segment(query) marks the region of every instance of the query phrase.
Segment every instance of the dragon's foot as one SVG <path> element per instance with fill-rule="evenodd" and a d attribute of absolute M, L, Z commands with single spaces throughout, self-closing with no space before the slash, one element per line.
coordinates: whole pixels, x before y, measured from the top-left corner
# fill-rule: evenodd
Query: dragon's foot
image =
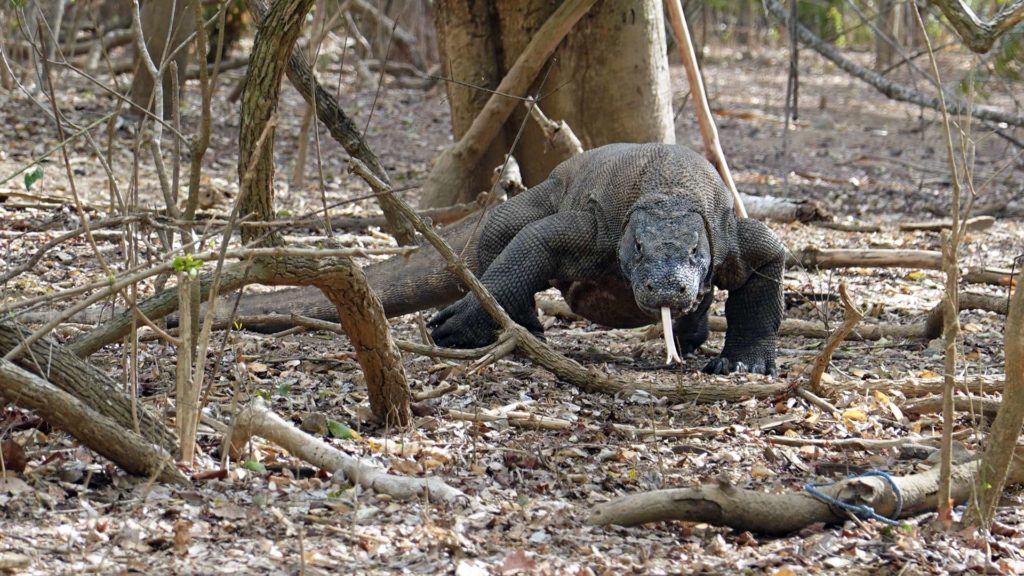
<path fill-rule="evenodd" d="M 731 353 L 727 355 L 724 351 L 722 355 L 709 361 L 702 370 L 706 373 L 715 374 L 744 373 L 748 372 L 773 376 L 777 375 L 777 368 L 775 364 L 774 355 L 753 353 L 744 354 L 740 353 Z"/>
<path fill-rule="evenodd" d="M 432 329 L 431 335 L 436 345 L 441 347 L 467 349 L 483 347 L 491 344 L 496 341 L 499 326 L 477 302 L 473 296 L 469 295 L 442 310 L 429 321 L 427 326 Z"/>

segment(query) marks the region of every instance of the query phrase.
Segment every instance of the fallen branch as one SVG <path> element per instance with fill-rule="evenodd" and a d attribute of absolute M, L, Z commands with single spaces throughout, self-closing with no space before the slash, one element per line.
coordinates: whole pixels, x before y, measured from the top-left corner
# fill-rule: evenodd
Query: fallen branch
<path fill-rule="evenodd" d="M 75 355 L 67 348 L 47 338 L 42 338 L 31 345 L 23 356 L 14 362 L 19 367 L 34 373 L 86 405 L 92 410 L 111 420 L 123 429 L 137 431 L 147 442 L 160 446 L 169 453 L 177 450 L 178 440 L 161 419 L 143 406 L 135 405 L 135 400 L 123 393 L 123 387 L 100 370 Z M 15 348 L 29 332 L 12 323 L 0 323 L 0 356 Z"/>
<path fill-rule="evenodd" d="M 961 311 L 974 309 L 997 313 L 1005 316 L 1008 312 L 1008 298 L 1004 296 L 989 295 L 971 292 L 960 293 L 958 300 L 958 310 Z M 938 338 L 942 333 L 944 321 L 944 302 L 939 302 L 929 312 L 923 328 L 923 337 L 930 339 Z"/>
<path fill-rule="evenodd" d="M 451 504 L 467 497 L 463 493 L 435 477 L 421 478 L 397 476 L 347 455 L 321 440 L 303 432 L 270 410 L 261 397 L 254 397 L 233 420 L 230 433 L 225 439 L 227 451 L 236 461 L 244 457 L 246 446 L 252 436 L 260 436 L 276 444 L 302 460 L 336 474 L 341 472 L 353 483 L 365 488 L 400 499 L 412 499 L 427 496 Z"/>
<path fill-rule="evenodd" d="M 171 455 L 161 447 L 148 441 L 120 425 L 112 419 L 98 412 L 82 401 L 40 377 L 7 360 L 0 359 L 0 398 L 33 411 L 49 423 L 66 431 L 92 450 L 110 460 L 131 474 L 153 477 L 163 482 L 188 485 L 189 481 L 177 468 Z"/>
<path fill-rule="evenodd" d="M 958 395 L 953 398 L 954 411 L 975 415 L 979 414 L 990 421 L 995 418 L 1001 404 L 1001 400 L 970 395 L 966 396 Z M 901 410 L 906 414 L 913 414 L 917 415 L 942 411 L 943 397 L 939 395 L 931 395 L 902 406 Z"/>
<path fill-rule="evenodd" d="M 702 522 L 765 534 L 788 534 L 817 523 L 829 525 L 839 524 L 849 519 L 846 511 L 804 492 L 774 493 L 756 489 L 745 489 L 721 483 L 693 488 L 663 490 L 621 497 L 594 507 L 588 522 L 597 525 L 633 526 L 651 522 L 676 520 Z M 871 507 L 880 516 L 905 518 L 934 510 L 939 471 L 936 467 L 926 472 L 904 476 L 893 476 L 892 480 L 902 499 L 902 508 L 897 511 L 897 494 L 887 480 L 877 476 L 854 477 L 818 489 L 826 496 L 850 505 Z M 965 502 L 975 488 L 974 481 L 978 468 L 978 462 L 956 465 L 952 470 L 952 497 L 958 503 Z M 1024 481 L 1024 466 L 1019 449 L 1009 473 L 1007 485 Z"/>
<path fill-rule="evenodd" d="M 899 230 L 904 231 L 939 231 L 951 229 L 953 224 L 950 220 L 940 220 L 931 222 L 908 222 L 899 224 Z M 995 222 L 995 218 L 991 216 L 987 216 L 983 215 L 970 218 L 963 222 L 964 229 L 968 231 L 980 231 L 990 228 Z"/>
<path fill-rule="evenodd" d="M 840 284 L 839 291 L 844 310 L 844 320 L 842 325 L 829 336 L 823 348 L 816 358 L 809 379 L 809 384 L 812 391 L 816 394 L 821 394 L 821 379 L 830 364 L 833 352 L 852 331 L 863 318 L 864 314 L 849 298 L 845 282 Z"/>
<path fill-rule="evenodd" d="M 909 443 L 920 443 L 939 440 L 942 436 L 935 436 L 928 438 L 913 438 L 909 437 L 889 439 L 876 439 L 854 438 L 832 439 L 807 438 L 783 436 L 766 436 L 765 440 L 772 444 L 797 447 L 806 446 L 813 446 L 846 451 L 862 451 L 873 452 L 884 449 L 897 448 Z"/>
<path fill-rule="evenodd" d="M 1024 19 L 1024 0 L 1015 0 L 1004 4 L 996 15 L 990 21 L 982 21 L 963 0 L 933 0 L 959 35 L 964 45 L 974 52 L 981 54 L 987 53 L 1000 36 L 1008 32 Z"/>
<path fill-rule="evenodd" d="M 807 268 L 828 269 L 854 267 L 865 267 L 886 268 L 890 267 L 922 269 L 942 271 L 942 256 L 940 251 L 900 249 L 820 249 L 811 247 L 801 250 L 788 252 L 786 265 L 791 268 Z M 1019 278 L 1020 270 L 1015 273 L 1009 270 L 968 267 L 963 270 L 961 275 L 966 282 L 1009 285 L 1012 278 Z"/>
<path fill-rule="evenodd" d="M 847 73 L 865 82 L 891 99 L 910 103 L 940 111 L 942 107 L 939 98 L 923 94 L 911 88 L 892 81 L 872 70 L 866 68 L 842 56 L 834 46 L 824 41 L 803 25 L 798 23 L 797 29 L 799 39 Z M 947 98 L 946 106 L 950 114 L 959 115 L 970 115 L 980 119 L 998 123 L 1003 122 L 1015 126 L 1024 126 L 1024 115 L 1014 113 L 968 101 L 950 94 Z M 769 14 L 789 25 L 789 14 L 777 0 L 764 0 L 764 4 Z"/>
<path fill-rule="evenodd" d="M 569 430 L 575 426 L 572 422 L 562 419 L 538 415 L 522 411 L 509 411 L 498 413 L 494 413 L 490 411 L 480 411 L 472 412 L 449 409 L 447 413 L 448 417 L 454 420 L 477 422 L 495 422 L 506 421 L 509 425 L 522 428 L 548 430 Z"/>

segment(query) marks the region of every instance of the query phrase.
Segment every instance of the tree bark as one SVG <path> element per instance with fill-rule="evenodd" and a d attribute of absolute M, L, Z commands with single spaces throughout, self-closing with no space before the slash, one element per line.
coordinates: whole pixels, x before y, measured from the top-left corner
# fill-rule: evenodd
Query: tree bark
<path fill-rule="evenodd" d="M 531 86 L 530 93 L 543 96 L 538 105 L 550 117 L 565 121 L 572 128 L 585 150 L 616 142 L 675 142 L 663 7 L 662 0 L 601 0 L 577 24 L 549 63 L 550 71 Z M 530 39 L 533 32 L 553 10 L 546 1 L 498 0 L 505 70 Z M 526 119 L 526 109 L 518 107 L 505 127 L 506 141 L 512 141 L 524 121 L 528 123 L 514 152 L 520 162 L 525 185 L 532 186 L 544 180 L 559 162 L 546 152 L 544 131 Z"/>
<path fill-rule="evenodd" d="M 879 72 L 888 69 L 893 63 L 896 53 L 894 48 L 890 42 L 898 39 L 899 24 L 901 23 L 900 14 L 903 2 L 895 0 L 879 0 L 876 19 L 875 48 L 875 54 L 874 69 Z"/>
<path fill-rule="evenodd" d="M 501 60 L 501 39 L 498 30 L 495 3 L 469 0 L 439 0 L 434 11 L 442 76 L 450 80 L 446 85 L 452 125 L 452 134 L 457 142 L 464 137 L 491 96 L 487 89 L 496 89 L 505 73 Z M 437 200 L 426 199 L 420 202 L 422 206 L 436 207 L 471 201 L 477 193 L 490 188 L 490 174 L 486 168 L 500 165 L 508 147 L 503 130 L 499 131 L 490 143 L 484 143 L 477 169 L 467 170 L 462 190 L 439 191 Z"/>
<path fill-rule="evenodd" d="M 379 178 L 388 183 L 389 178 L 383 165 L 368 146 L 354 123 L 339 106 L 333 94 L 323 88 L 317 80 L 305 55 L 301 50 L 292 49 L 288 58 L 287 74 L 291 83 L 306 101 L 309 106 L 315 104 L 317 117 L 324 125 L 335 140 L 354 158 L 358 158 L 373 169 Z M 393 234 L 400 245 L 415 245 L 415 234 L 411 226 L 398 216 L 394 206 L 395 200 L 393 195 L 380 195 L 378 201 L 387 221 L 387 230 Z M 250 0 L 248 4 L 255 17 L 262 21 L 267 11 L 266 3 L 261 0 Z"/>
<path fill-rule="evenodd" d="M 242 97 L 238 171 L 240 186 L 239 208 L 242 216 L 252 216 L 255 221 L 272 221 L 274 217 L 273 206 L 273 190 L 274 166 L 273 157 L 274 125 L 271 121 L 277 110 L 285 64 L 300 33 L 302 24 L 314 0 L 281 0 L 274 3 L 258 27 L 251 54 Z M 283 243 L 278 233 L 251 228 L 242 228 L 242 244 L 279 245 Z"/>
<path fill-rule="evenodd" d="M 33 373 L 28 371 L 9 361 L 0 359 L 0 398 L 32 410 L 49 423 L 66 431 L 91 449 L 115 463 L 128 472 L 136 475 L 153 476 L 162 481 L 188 485 L 188 480 L 177 468 L 170 454 L 160 446 L 150 443 L 139 435 L 124 428 L 112 419 L 92 409 L 89 405 Z"/>
<path fill-rule="evenodd" d="M 1019 283 L 1014 291 L 1010 306 L 1004 336 L 1006 371 L 1006 381 L 1001 406 L 991 429 L 986 449 L 981 464 L 977 489 L 965 515 L 965 522 L 987 529 L 992 525 L 996 507 L 1008 482 L 1011 463 L 1024 420 L 1024 289 Z"/>
<path fill-rule="evenodd" d="M 987 53 L 1001 35 L 1013 29 L 1016 25 L 1024 20 L 1024 0 L 1015 0 L 1005 3 L 994 18 L 988 21 L 981 20 L 963 0 L 933 0 L 957 32 L 965 46 L 977 53 Z"/>
<path fill-rule="evenodd" d="M 157 445 L 170 452 L 176 451 L 178 443 L 177 438 L 164 424 L 161 419 L 143 407 L 135 406 L 138 422 L 133 419 L 133 399 L 123 393 L 121 387 L 101 371 L 75 355 L 67 348 L 44 337 L 31 345 L 26 353 L 14 362 L 17 366 L 46 378 L 46 380 L 90 407 L 94 411 L 115 422 L 122 428 L 138 432 L 146 441 Z M 20 329 L 17 324 L 0 323 L 0 357 L 18 345 L 30 331 Z"/>
<path fill-rule="evenodd" d="M 539 94 L 543 96 L 538 105 L 550 116 L 562 119 L 572 126 L 586 149 L 613 142 L 674 142 L 662 6 L 658 0 L 609 0 L 599 3 L 577 22 L 571 33 L 559 42 L 557 57 L 548 62 L 552 49 L 524 60 L 534 72 L 518 77 L 526 86 L 507 82 L 529 47 L 537 44 L 540 33 L 557 14 L 568 12 L 573 0 L 556 4 L 540 0 L 500 0 L 494 3 L 440 2 L 437 19 L 443 62 L 451 62 L 453 79 L 476 87 L 448 83 L 455 136 L 481 149 L 457 163 L 442 155 L 425 188 L 421 205 L 431 207 L 469 201 L 480 191 L 489 189 L 490 171 L 509 151 L 518 157 L 527 186 L 544 180 L 559 160 L 546 152 L 544 132 L 530 122 L 519 132 L 529 112 L 512 101 L 499 103 L 510 108 L 498 117 L 499 129 L 475 136 L 469 129 L 488 103 L 504 96 L 483 94 L 480 87 L 516 97 Z M 467 54 L 469 62 L 457 62 Z M 509 146 L 519 138 L 514 151 Z M 488 39 L 481 49 L 480 38 Z"/>

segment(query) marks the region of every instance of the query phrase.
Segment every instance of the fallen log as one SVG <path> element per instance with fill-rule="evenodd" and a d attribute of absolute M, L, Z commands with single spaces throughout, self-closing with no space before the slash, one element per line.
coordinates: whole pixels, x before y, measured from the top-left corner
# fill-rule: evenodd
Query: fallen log
<path fill-rule="evenodd" d="M 910 268 L 942 271 L 942 257 L 940 251 L 899 249 L 821 249 L 810 247 L 802 250 L 791 251 L 787 256 L 786 266 L 790 268 L 808 268 L 827 269 L 861 267 L 868 268 Z M 1007 285 L 1020 278 L 1020 271 L 1016 271 L 978 267 L 967 267 L 962 270 L 961 276 L 965 282 Z"/>
<path fill-rule="evenodd" d="M 741 488 L 721 482 L 717 484 L 690 488 L 663 490 L 625 496 L 597 506 L 593 509 L 588 523 L 598 525 L 634 526 L 650 522 L 676 520 L 706 523 L 765 534 L 789 534 L 816 523 L 835 525 L 849 520 L 847 511 L 806 492 L 773 493 L 760 490 Z M 878 476 L 853 477 L 816 489 L 826 497 L 853 506 L 869 506 L 876 514 L 890 518 L 905 518 L 934 510 L 940 470 L 936 467 L 924 473 L 890 477 L 892 482 Z M 958 503 L 966 502 L 976 487 L 974 481 L 980 464 L 976 461 L 954 466 L 951 473 L 952 498 Z M 1024 483 L 1024 448 L 1018 447 L 1011 468 L 1007 484 Z"/>
<path fill-rule="evenodd" d="M 170 452 L 176 451 L 178 444 L 176 436 L 166 427 L 161 419 L 123 393 L 122 387 L 103 372 L 77 356 L 68 349 L 45 337 L 30 345 L 28 352 L 15 361 L 16 365 L 41 377 L 90 407 L 94 411 L 115 422 L 123 429 L 137 431 L 147 441 L 157 445 Z M 23 329 L 16 324 L 0 322 L 0 357 L 15 348 L 32 331 Z"/>
<path fill-rule="evenodd" d="M 0 359 L 0 398 L 32 411 L 52 425 L 66 431 L 92 450 L 113 462 L 131 474 L 155 478 L 163 482 L 186 485 L 190 482 L 177 468 L 173 458 L 168 451 L 124 427 L 114 420 L 95 410 L 86 403 L 44 379 L 8 360 Z"/>

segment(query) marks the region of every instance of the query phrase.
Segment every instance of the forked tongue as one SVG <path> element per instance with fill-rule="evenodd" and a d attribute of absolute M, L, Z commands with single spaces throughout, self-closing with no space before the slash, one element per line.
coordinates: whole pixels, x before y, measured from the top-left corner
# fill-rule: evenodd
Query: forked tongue
<path fill-rule="evenodd" d="M 667 354 L 666 364 L 672 364 L 673 362 L 682 363 L 682 359 L 679 355 L 675 345 L 675 341 L 672 324 L 671 312 L 669 307 L 663 306 L 661 309 L 661 315 Z"/>

